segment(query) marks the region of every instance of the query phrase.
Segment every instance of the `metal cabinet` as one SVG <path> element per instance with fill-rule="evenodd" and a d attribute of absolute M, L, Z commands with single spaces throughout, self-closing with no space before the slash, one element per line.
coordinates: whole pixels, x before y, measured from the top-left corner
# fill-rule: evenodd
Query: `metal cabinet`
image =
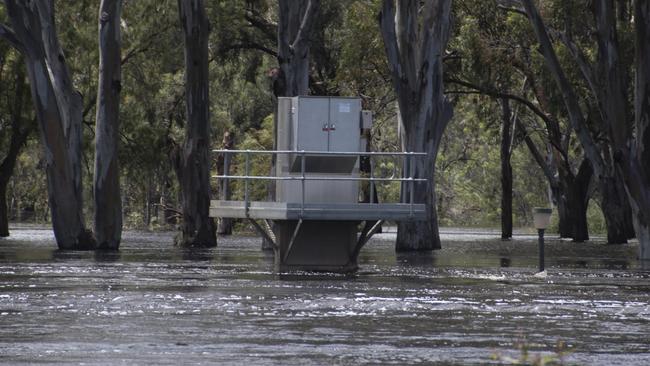
<path fill-rule="evenodd" d="M 357 98 L 325 97 L 294 97 L 292 101 L 293 127 L 296 138 L 293 142 L 292 150 L 327 151 L 358 151 L 360 139 L 360 129 L 359 122 L 361 111 L 361 101 Z"/>
<path fill-rule="evenodd" d="M 280 98 L 278 116 L 278 150 L 356 152 L 362 147 L 360 140 L 361 102 L 360 98 L 299 96 L 291 98 Z M 305 188 L 305 201 L 309 203 L 318 202 L 358 202 L 358 181 L 310 181 Z M 349 156 L 329 156 L 307 155 L 305 159 L 305 172 L 312 177 L 358 176 L 358 158 Z M 299 182 L 285 181 L 277 185 L 276 200 L 284 202 L 299 202 L 302 198 L 301 186 Z M 278 157 L 277 175 L 282 176 L 295 176 L 301 173 L 302 161 L 299 154 Z"/>

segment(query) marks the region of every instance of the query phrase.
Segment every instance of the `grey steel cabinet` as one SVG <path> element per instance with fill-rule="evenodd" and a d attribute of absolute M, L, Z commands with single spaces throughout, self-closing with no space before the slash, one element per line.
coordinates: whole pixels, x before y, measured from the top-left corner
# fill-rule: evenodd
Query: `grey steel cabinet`
<path fill-rule="evenodd" d="M 299 96 L 291 98 L 280 98 L 278 116 L 278 150 L 313 151 L 359 152 L 361 145 L 360 138 L 361 102 L 360 98 Z M 323 202 L 356 203 L 358 199 L 358 181 L 309 181 L 305 188 L 305 203 Z M 358 157 L 327 156 L 308 155 L 305 160 L 305 172 L 311 177 L 322 177 L 343 176 L 358 177 Z M 302 184 L 297 181 L 280 181 L 277 185 L 276 194 L 277 202 L 300 202 L 302 198 Z M 299 176 L 302 168 L 301 157 L 297 154 L 278 157 L 277 176 Z"/>

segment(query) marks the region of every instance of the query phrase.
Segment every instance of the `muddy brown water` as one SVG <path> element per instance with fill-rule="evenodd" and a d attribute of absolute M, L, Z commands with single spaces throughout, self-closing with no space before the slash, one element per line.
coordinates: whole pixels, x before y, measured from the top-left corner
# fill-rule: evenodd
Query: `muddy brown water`
<path fill-rule="evenodd" d="M 498 232 L 454 229 L 443 230 L 443 250 L 428 254 L 396 255 L 393 249 L 394 233 L 380 234 L 361 252 L 359 272 L 351 276 L 312 274 L 278 275 L 274 270 L 272 254 L 261 252 L 258 238 L 242 237 L 220 238 L 217 249 L 190 251 L 171 247 L 173 233 L 126 232 L 119 253 L 57 252 L 51 231 L 32 227 L 14 228 L 11 238 L 0 239 L 0 362 L 8 364 L 33 363 L 99 364 L 361 365 L 368 364 L 487 364 L 520 358 L 522 345 L 534 356 L 559 357 L 555 348 L 560 341 L 565 345 L 564 362 L 588 365 L 650 365 L 650 270 L 636 259 L 636 245 L 608 247 L 598 241 L 584 245 L 547 238 L 547 279 L 533 278 L 537 263 L 536 236 L 519 235 L 511 242 L 500 242 Z"/>

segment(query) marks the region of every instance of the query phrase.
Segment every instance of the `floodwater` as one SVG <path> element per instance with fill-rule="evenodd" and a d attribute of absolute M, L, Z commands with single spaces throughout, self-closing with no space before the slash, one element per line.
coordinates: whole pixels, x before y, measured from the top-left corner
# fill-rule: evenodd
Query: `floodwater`
<path fill-rule="evenodd" d="M 527 348 L 529 360 L 545 355 L 575 365 L 650 365 L 650 271 L 637 261 L 635 244 L 608 248 L 601 243 L 577 244 L 552 239 L 547 241 L 548 278 L 533 278 L 537 261 L 535 236 L 518 235 L 515 241 L 500 242 L 498 233 L 461 230 L 443 230 L 443 250 L 427 255 L 396 255 L 393 250 L 394 233 L 380 234 L 361 252 L 359 272 L 352 276 L 303 274 L 281 276 L 274 272 L 272 255 L 260 251 L 259 239 L 243 237 L 221 238 L 217 249 L 189 251 L 171 247 L 172 233 L 126 232 L 119 253 L 57 252 L 51 231 L 34 228 L 15 228 L 11 238 L 0 239 L 0 363 L 147 364 L 205 364 L 246 365 L 473 364 L 502 363 L 523 357 Z M 558 343 L 567 352 L 557 352 Z"/>

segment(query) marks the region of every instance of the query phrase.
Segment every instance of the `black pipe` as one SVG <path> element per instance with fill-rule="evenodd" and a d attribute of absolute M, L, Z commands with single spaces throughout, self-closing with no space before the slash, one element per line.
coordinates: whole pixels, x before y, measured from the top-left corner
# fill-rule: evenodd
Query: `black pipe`
<path fill-rule="evenodd" d="M 544 270 L 544 233 L 545 229 L 538 229 L 539 241 L 539 272 L 543 272 Z"/>

